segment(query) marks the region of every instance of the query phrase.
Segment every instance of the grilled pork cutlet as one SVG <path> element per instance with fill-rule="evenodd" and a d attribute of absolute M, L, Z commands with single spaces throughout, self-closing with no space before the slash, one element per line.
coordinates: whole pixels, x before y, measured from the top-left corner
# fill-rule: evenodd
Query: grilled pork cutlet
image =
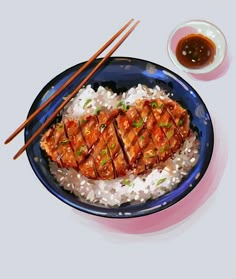
<path fill-rule="evenodd" d="M 50 159 L 58 164 L 59 167 L 74 168 L 87 178 L 109 180 L 127 175 L 132 172 L 136 175 L 143 173 L 159 165 L 173 155 L 181 146 L 184 140 L 188 137 L 190 130 L 190 119 L 187 111 L 176 102 L 168 98 L 162 99 L 158 98 L 154 100 L 149 100 L 141 99 L 136 101 L 134 105 L 116 109 L 109 110 L 101 107 L 95 114 L 84 115 L 77 119 L 65 119 L 48 130 L 43 136 L 41 142 L 41 148 L 45 150 Z"/>

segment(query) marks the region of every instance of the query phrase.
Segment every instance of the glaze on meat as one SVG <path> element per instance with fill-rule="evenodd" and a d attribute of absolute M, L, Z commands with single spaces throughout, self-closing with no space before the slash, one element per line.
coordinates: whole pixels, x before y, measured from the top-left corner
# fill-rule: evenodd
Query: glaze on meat
<path fill-rule="evenodd" d="M 173 155 L 181 146 L 184 140 L 188 137 L 190 129 L 190 120 L 187 111 L 176 102 L 168 98 L 163 100 L 159 98 L 154 100 L 147 100 L 141 99 L 136 101 L 134 105 L 129 107 L 110 110 L 103 108 L 97 114 L 91 115 L 85 115 L 77 119 L 66 119 L 50 128 L 42 137 L 41 142 L 41 148 L 46 151 L 51 160 L 57 163 L 59 167 L 74 168 L 87 178 L 94 179 L 110 180 L 115 178 L 124 176 L 132 172 L 137 175 L 145 172 L 153 168 Z"/>

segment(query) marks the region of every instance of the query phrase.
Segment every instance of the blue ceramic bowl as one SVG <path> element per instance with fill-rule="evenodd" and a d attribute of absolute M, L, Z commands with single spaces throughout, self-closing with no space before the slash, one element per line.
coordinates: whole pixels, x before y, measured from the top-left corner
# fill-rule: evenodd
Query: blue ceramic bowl
<path fill-rule="evenodd" d="M 174 94 L 172 98 L 187 108 L 191 116 L 191 127 L 198 132 L 201 144 L 200 151 L 200 157 L 196 165 L 188 175 L 178 186 L 178 187 L 167 194 L 157 199 L 148 201 L 144 203 L 136 205 L 124 205 L 118 208 L 106 208 L 82 202 L 77 197 L 61 188 L 52 175 L 49 170 L 48 159 L 41 150 L 39 144 L 40 138 L 39 136 L 27 150 L 27 156 L 34 172 L 42 183 L 52 194 L 65 203 L 81 211 L 100 216 L 116 218 L 123 218 L 143 216 L 149 214 L 162 210 L 176 203 L 189 193 L 200 181 L 207 169 L 213 152 L 213 139 L 214 141 L 212 122 L 208 111 L 200 96 L 185 80 L 168 69 L 154 63 L 139 59 L 126 57 L 112 57 L 91 79 L 89 83 L 96 89 L 100 85 L 109 87 L 116 92 L 126 91 L 130 88 L 139 84 L 144 84 L 150 87 L 158 86 Z M 41 113 L 38 116 L 25 130 L 25 142 L 35 132 L 62 101 L 62 96 L 67 96 L 101 59 L 96 59 L 86 71 L 82 74 L 68 87 L 64 90 L 60 96 Z M 34 111 L 62 85 L 83 63 L 70 68 L 58 75 L 45 86 L 38 95 L 30 108 L 29 115 Z"/>

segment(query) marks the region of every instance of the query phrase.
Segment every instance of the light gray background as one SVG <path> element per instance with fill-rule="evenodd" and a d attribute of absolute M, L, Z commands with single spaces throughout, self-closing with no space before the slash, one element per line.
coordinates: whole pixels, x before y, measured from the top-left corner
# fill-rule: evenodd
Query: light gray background
<path fill-rule="evenodd" d="M 235 32 L 235 14 L 232 1 L 208 0 L 189 1 L 185 0 L 171 1 L 146 0 L 142 1 L 89 1 L 36 1 L 1 1 L 0 14 L 1 41 L 0 46 L 1 91 L 0 132 L 1 198 L 0 209 L 1 219 L 0 238 L 0 278 L 8 279 L 19 278 L 150 278 L 179 278 L 183 279 L 212 278 L 236 279 L 235 262 L 236 258 L 235 227 L 236 196 L 235 177 L 236 154 L 235 141 L 236 136 L 234 120 L 235 106 L 235 79 L 236 73 L 234 55 L 236 47 Z M 119 232 L 116 224 L 105 224 L 84 214 L 80 214 L 58 200 L 48 192 L 36 178 L 24 154 L 15 162 L 11 158 L 23 144 L 23 135 L 18 136 L 10 145 L 4 146 L 3 142 L 12 131 L 24 120 L 35 97 L 45 84 L 56 75 L 71 66 L 87 59 L 115 32 L 132 16 L 142 22 L 128 40 L 116 51 L 115 55 L 138 57 L 164 65 L 182 76 L 198 91 L 209 109 L 215 125 L 216 139 L 216 147 L 209 171 L 201 186 L 208 195 L 195 191 L 178 206 L 155 218 L 146 220 L 153 223 L 154 229 L 150 230 L 151 224 L 147 225 L 149 233 L 124 233 L 126 224 L 119 224 Z M 171 30 L 181 23 L 191 19 L 203 19 L 213 22 L 223 30 L 229 45 L 231 64 L 226 74 L 220 78 L 208 82 L 194 79 L 177 69 L 168 58 L 166 43 Z M 132 224 L 133 231 L 140 232 L 140 227 L 145 226 L 145 221 Z"/>

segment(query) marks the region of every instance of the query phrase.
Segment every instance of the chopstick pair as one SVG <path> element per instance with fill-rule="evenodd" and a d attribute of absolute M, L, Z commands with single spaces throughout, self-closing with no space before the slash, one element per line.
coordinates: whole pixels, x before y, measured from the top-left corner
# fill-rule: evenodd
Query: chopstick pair
<path fill-rule="evenodd" d="M 20 148 L 13 158 L 14 160 L 18 158 L 27 148 L 44 129 L 47 126 L 53 121 L 56 116 L 66 105 L 78 92 L 88 81 L 96 72 L 108 59 L 115 51 L 125 40 L 132 32 L 140 22 L 138 19 L 134 24 L 122 37 L 103 58 L 93 69 L 82 81 L 67 97 L 57 108 L 53 113 L 25 144 L 22 148 Z M 105 43 L 87 62 L 66 81 L 51 97 L 25 120 L 10 136 L 6 139 L 5 144 L 9 143 L 13 139 L 38 115 L 42 110 L 62 92 L 70 83 L 90 65 L 106 48 L 110 46 L 113 41 L 118 38 L 120 34 L 124 32 L 124 31 L 135 19 L 130 19 L 126 24 Z"/>

